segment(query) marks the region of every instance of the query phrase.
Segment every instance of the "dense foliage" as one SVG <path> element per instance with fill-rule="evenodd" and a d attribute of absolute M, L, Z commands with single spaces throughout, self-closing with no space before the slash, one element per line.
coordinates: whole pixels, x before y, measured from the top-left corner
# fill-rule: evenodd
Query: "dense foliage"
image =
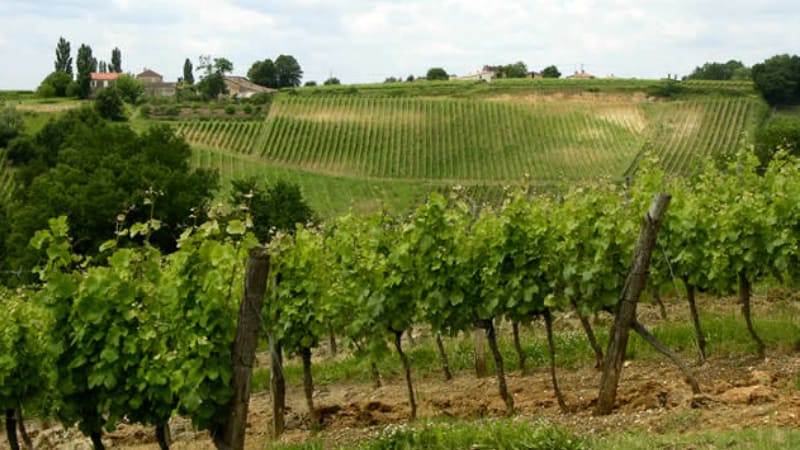
<path fill-rule="evenodd" d="M 753 80 L 756 87 L 770 105 L 787 105 L 800 103 L 800 56 L 783 54 L 771 57 L 761 63 L 754 65 L 752 69 Z"/>
<path fill-rule="evenodd" d="M 24 268 L 27 273 L 37 258 L 26 247 L 34 232 L 45 227 L 49 218 L 67 215 L 77 253 L 95 255 L 100 244 L 113 236 L 118 217 L 126 217 L 130 220 L 141 221 L 153 218 L 160 220 L 163 226 L 150 237 L 152 244 L 164 250 L 174 250 L 176 239 L 187 225 L 191 225 L 210 199 L 217 185 L 217 175 L 210 171 L 189 169 L 190 147 L 167 127 L 159 126 L 138 134 L 125 125 L 104 121 L 90 108 L 70 112 L 46 125 L 34 136 L 24 136 L 13 141 L 8 150 L 8 157 L 14 169 L 18 189 L 9 212 L 10 231 L 7 241 L 11 266 Z"/>
<path fill-rule="evenodd" d="M 696 67 L 694 70 L 686 79 L 693 80 L 751 80 L 751 74 L 750 69 L 744 65 L 741 61 L 731 60 L 725 63 L 709 62 L 700 67 Z"/>

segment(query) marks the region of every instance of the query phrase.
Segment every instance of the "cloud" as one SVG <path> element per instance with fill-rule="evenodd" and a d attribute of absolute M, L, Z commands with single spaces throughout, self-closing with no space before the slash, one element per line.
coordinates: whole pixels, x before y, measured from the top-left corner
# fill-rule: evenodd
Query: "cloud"
<path fill-rule="evenodd" d="M 386 76 L 422 75 L 429 67 L 440 66 L 451 72 L 467 73 L 487 64 L 502 64 L 522 60 L 533 70 L 555 63 L 565 74 L 583 65 L 593 73 L 644 78 L 687 73 L 705 61 L 734 58 L 752 64 L 780 52 L 798 53 L 791 44 L 800 40 L 800 5 L 794 0 L 776 0 L 768 2 L 700 0 L 690 1 L 658 0 L 493 0 L 408 0 L 401 2 L 381 0 L 297 0 L 290 2 L 265 2 L 261 0 L 175 0 L 168 2 L 152 0 L 65 0 L 60 2 L 7 0 L 0 3 L 0 60 L 15 62 L 13 69 L 0 72 L 0 89 L 33 88 L 52 68 L 55 43 L 62 35 L 72 43 L 73 55 L 80 43 L 90 44 L 98 57 L 107 60 L 114 45 L 123 51 L 123 67 L 136 72 L 146 65 L 164 74 L 169 80 L 179 77 L 184 59 L 206 54 L 228 57 L 242 75 L 254 61 L 290 53 L 300 61 L 308 79 L 324 80 L 332 72 L 344 82 L 382 81 Z"/>

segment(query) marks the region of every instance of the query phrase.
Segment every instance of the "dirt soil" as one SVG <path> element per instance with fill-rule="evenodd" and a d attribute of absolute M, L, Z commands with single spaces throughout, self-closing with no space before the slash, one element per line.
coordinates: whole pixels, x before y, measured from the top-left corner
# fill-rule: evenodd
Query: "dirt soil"
<path fill-rule="evenodd" d="M 611 416 L 594 417 L 592 413 L 598 391 L 600 372 L 592 367 L 558 370 L 559 382 L 571 410 L 567 415 L 559 412 L 547 368 L 534 368 L 524 375 L 517 371 L 507 374 L 509 389 L 513 394 L 518 416 L 532 420 L 545 419 L 585 435 L 602 434 L 634 427 L 652 433 L 709 432 L 768 427 L 800 428 L 800 353 L 778 355 L 769 353 L 764 361 L 747 355 L 729 358 L 711 358 L 702 366 L 693 365 L 692 369 L 699 381 L 702 393 L 694 396 L 676 368 L 668 360 L 626 361 L 617 397 L 617 408 Z M 279 439 L 283 443 L 301 443 L 312 438 L 321 439 L 333 446 L 354 443 L 376 436 L 389 425 L 407 423 L 409 413 L 405 383 L 399 377 L 376 389 L 371 384 L 345 382 L 319 387 L 315 393 L 315 399 L 324 421 L 318 432 L 311 431 L 301 386 L 290 386 L 288 393 L 287 433 Z M 415 381 L 419 418 L 453 417 L 466 419 L 504 416 L 504 404 L 499 396 L 495 377 L 477 379 L 472 372 L 461 372 L 449 383 L 436 376 Z M 30 421 L 28 425 L 38 449 L 91 449 L 90 443 L 75 430 L 64 430 L 56 424 Z M 252 396 L 248 424 L 247 448 L 262 449 L 270 439 L 269 430 L 272 419 L 267 392 Z M 104 439 L 111 448 L 157 450 L 153 430 L 136 425 L 121 424 L 114 432 L 105 435 Z M 174 449 L 214 449 L 207 433 L 195 431 L 186 419 L 174 418 L 170 424 Z M 657 318 L 657 309 L 643 304 L 640 319 Z M 669 315 L 674 320 L 684 305 L 669 304 Z"/>

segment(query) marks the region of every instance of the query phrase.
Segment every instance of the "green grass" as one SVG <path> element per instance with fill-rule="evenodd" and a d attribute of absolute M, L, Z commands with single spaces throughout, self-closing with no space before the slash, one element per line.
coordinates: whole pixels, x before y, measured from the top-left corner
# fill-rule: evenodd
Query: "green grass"
<path fill-rule="evenodd" d="M 743 318 L 739 314 L 725 312 L 716 314 L 709 313 L 701 314 L 701 320 L 707 339 L 707 353 L 710 358 L 755 355 L 755 345 L 746 328 Z M 786 354 L 796 352 L 797 337 L 800 333 L 800 316 L 797 305 L 782 303 L 767 315 L 754 317 L 755 328 L 766 344 L 768 351 Z M 323 385 L 346 381 L 367 383 L 371 381 L 370 363 L 368 359 L 349 355 L 341 358 L 321 360 L 312 366 L 315 383 Z M 555 334 L 557 365 L 562 368 L 588 367 L 594 365 L 594 356 L 583 331 L 561 330 Z M 653 326 L 644 324 L 660 341 L 687 361 L 694 361 L 697 356 L 694 328 L 690 322 L 676 322 L 666 321 Z M 414 346 L 405 344 L 415 378 L 440 377 L 440 362 L 433 338 L 418 338 Z M 538 323 L 533 326 L 521 328 L 522 345 L 528 369 L 548 367 L 549 359 L 543 324 Z M 445 339 L 445 346 L 451 368 L 455 371 L 473 370 L 474 350 L 471 335 Z M 652 360 L 664 357 L 637 335 L 632 332 L 625 357 L 629 360 Z M 505 323 L 499 336 L 499 345 L 507 371 L 519 370 L 518 357 L 511 338 L 510 324 Z M 396 353 L 387 347 L 387 353 L 378 364 L 382 377 L 393 382 L 401 382 L 402 367 Z M 292 360 L 285 365 L 285 374 L 288 384 L 302 384 L 302 368 L 298 361 Z M 593 328 L 604 350 L 612 320 L 611 316 L 605 314 Z M 268 368 L 254 370 L 253 391 L 268 389 Z M 493 359 L 488 357 L 489 369 L 494 370 Z"/>
<path fill-rule="evenodd" d="M 771 428 L 697 433 L 687 432 L 697 415 L 697 410 L 677 413 L 685 417 L 666 420 L 677 428 L 661 434 L 639 429 L 607 429 L 602 436 L 586 436 L 540 420 L 530 421 L 522 418 L 508 419 L 485 419 L 473 421 L 458 421 L 438 420 L 410 425 L 389 426 L 382 430 L 377 437 L 367 439 L 359 443 L 336 446 L 318 440 L 292 445 L 268 444 L 266 450 L 314 450 L 328 448 L 370 450 L 459 449 L 585 449 L 606 450 L 629 449 L 633 450 L 660 449 L 742 449 L 753 450 L 794 449 L 800 447 L 800 429 Z"/>

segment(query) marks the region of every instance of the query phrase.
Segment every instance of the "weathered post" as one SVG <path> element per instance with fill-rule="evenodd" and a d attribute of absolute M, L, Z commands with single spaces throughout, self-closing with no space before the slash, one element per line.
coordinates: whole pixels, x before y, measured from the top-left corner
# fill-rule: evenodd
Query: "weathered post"
<path fill-rule="evenodd" d="M 250 251 L 247 265 L 243 298 L 240 307 L 236 339 L 234 344 L 232 386 L 234 393 L 229 406 L 229 415 L 225 422 L 214 434 L 214 443 L 219 450 L 244 450 L 245 434 L 251 387 L 252 372 L 261 324 L 261 312 L 265 296 L 269 269 L 269 256 L 267 250 L 261 246 Z"/>
<path fill-rule="evenodd" d="M 598 400 L 595 411 L 595 415 L 605 415 L 610 414 L 613 408 L 626 350 L 630 331 L 636 319 L 636 309 L 640 296 L 646 285 L 647 272 L 653 249 L 655 245 L 658 231 L 670 202 L 671 196 L 665 193 L 658 193 L 654 198 L 651 207 L 645 216 L 630 270 L 617 307 L 615 320 L 604 360 Z"/>

